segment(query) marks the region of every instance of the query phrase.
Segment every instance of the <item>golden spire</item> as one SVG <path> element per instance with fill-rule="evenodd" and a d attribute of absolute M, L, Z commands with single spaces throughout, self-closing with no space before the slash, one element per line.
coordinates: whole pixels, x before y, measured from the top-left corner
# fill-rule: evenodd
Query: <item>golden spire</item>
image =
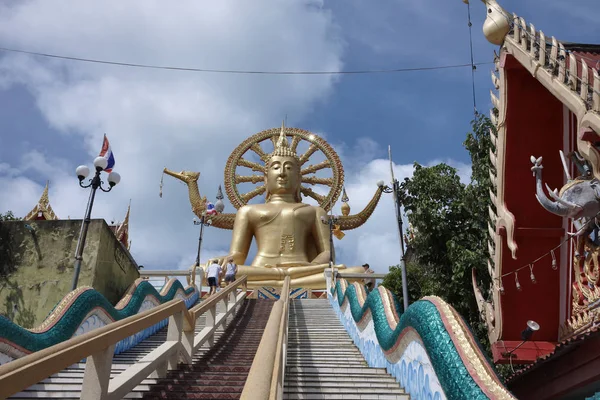
<path fill-rule="evenodd" d="M 343 192 L 342 197 L 341 199 L 343 203 L 342 202 L 341 211 L 343 216 L 348 216 L 350 212 L 350 207 L 348 203 L 349 199 L 346 193 L 345 188 L 344 186 L 343 188 Z"/>
<path fill-rule="evenodd" d="M 49 181 L 47 181 L 43 192 L 38 202 L 30 212 L 25 216 L 24 220 L 41 220 L 39 219 L 48 220 L 57 220 L 59 219 L 53 210 L 50 204 L 48 192 L 49 188 Z"/>
<path fill-rule="evenodd" d="M 130 200 L 125 218 L 121 224 L 120 223 L 115 233 L 117 240 L 121 241 L 129 250 L 130 244 L 128 246 L 128 236 L 129 218 L 130 214 L 131 200 Z"/>
<path fill-rule="evenodd" d="M 298 158 L 297 154 L 290 148 L 288 142 L 285 132 L 285 124 L 282 120 L 282 124 L 279 137 L 276 144 L 274 152 L 271 155 L 271 157 L 276 156 L 287 157 L 291 157 Z"/>

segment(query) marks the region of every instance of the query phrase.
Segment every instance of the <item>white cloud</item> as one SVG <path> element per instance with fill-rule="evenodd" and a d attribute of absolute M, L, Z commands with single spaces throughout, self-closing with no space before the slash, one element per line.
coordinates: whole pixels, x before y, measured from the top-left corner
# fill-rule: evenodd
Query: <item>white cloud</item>
<path fill-rule="evenodd" d="M 336 78 L 329 76 L 280 76 L 230 75 L 138 69 L 8 54 L 0 59 L 0 78 L 3 88 L 23 84 L 34 96 L 39 108 L 52 127 L 69 136 L 86 151 L 82 154 L 75 154 L 68 160 L 58 160 L 37 149 L 23 156 L 19 165 L 2 164 L 0 168 L 0 208 L 24 215 L 39 199 L 45 179 L 50 179 L 50 202 L 60 217 L 82 218 L 88 192 L 78 187 L 73 171 L 77 164 L 90 163 L 99 150 L 103 133 L 107 133 L 116 158 L 115 170 L 122 174 L 122 181 L 110 194 L 98 193 L 92 217 L 121 220 L 132 198 L 131 225 L 132 252 L 139 263 L 154 268 L 175 268 L 191 264 L 195 257 L 198 229 L 191 223 L 192 215 L 185 186 L 169 177 L 165 177 L 164 197 L 157 197 L 162 168 L 202 171 L 199 185 L 202 194 L 214 199 L 228 155 L 244 138 L 268 127 L 276 126 L 286 113 L 300 118 L 331 93 Z M 243 1 L 217 2 L 179 1 L 174 8 L 161 1 L 110 2 L 43 0 L 0 5 L 0 34 L 6 47 L 92 58 L 151 64 L 191 66 L 202 68 L 265 70 L 337 70 L 341 68 L 344 44 L 329 12 L 323 9 L 320 1 L 263 1 L 261 6 Z M 210 227 L 206 233 L 202 259 L 228 250 L 230 232 Z"/>

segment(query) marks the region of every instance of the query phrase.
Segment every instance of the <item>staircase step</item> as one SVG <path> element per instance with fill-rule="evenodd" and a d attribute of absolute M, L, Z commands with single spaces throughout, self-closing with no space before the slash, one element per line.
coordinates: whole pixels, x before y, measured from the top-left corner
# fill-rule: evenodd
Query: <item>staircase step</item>
<path fill-rule="evenodd" d="M 341 323 L 327 300 L 295 300 L 290 303 L 288 338 L 288 351 L 286 361 L 284 399 L 409 399 L 396 380 L 382 368 L 370 368 Z"/>
<path fill-rule="evenodd" d="M 403 394 L 405 395 L 375 394 L 374 393 L 368 394 L 342 393 L 284 393 L 283 399 L 295 400 L 298 399 L 308 399 L 312 400 L 331 399 L 356 400 L 363 400 L 367 399 L 372 400 L 390 400 L 394 399 L 401 400 L 410 400 L 409 395 Z"/>
<path fill-rule="evenodd" d="M 272 307 L 274 302 L 265 300 L 246 300 L 243 307 L 238 314 L 238 319 L 230 324 L 213 346 L 202 355 L 194 357 L 192 365 L 180 365 L 178 369 L 168 373 L 166 378 L 158 380 L 143 397 L 147 399 L 221 398 L 239 398 L 245 383 Z"/>

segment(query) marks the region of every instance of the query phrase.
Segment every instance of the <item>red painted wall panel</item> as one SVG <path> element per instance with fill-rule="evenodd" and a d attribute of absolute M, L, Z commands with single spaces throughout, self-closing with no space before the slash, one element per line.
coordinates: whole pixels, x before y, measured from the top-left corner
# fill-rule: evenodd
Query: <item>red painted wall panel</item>
<path fill-rule="evenodd" d="M 563 171 L 558 151 L 563 148 L 563 105 L 523 68 L 511 55 L 506 58 L 505 71 L 507 82 L 507 97 L 505 180 L 505 203 L 516 219 L 515 239 L 518 245 L 517 260 L 513 260 L 504 240 L 502 273 L 511 272 L 548 252 L 562 242 L 562 218 L 549 213 L 540 205 L 535 197 L 535 179 L 532 175 L 530 156 L 543 157 L 543 179 L 552 188 L 560 188 L 563 183 Z M 531 283 L 529 267 L 517 274 L 523 291 L 516 291 L 514 274 L 503 278 L 505 294 L 501 296 L 503 324 L 502 340 L 520 340 L 521 331 L 525 328 L 527 320 L 535 320 L 542 327 L 531 340 L 557 341 L 559 318 L 559 271 L 551 269 L 551 257 L 548 256 L 534 265 L 534 273 L 538 284 Z M 556 257 L 560 261 L 560 252 L 556 251 Z"/>

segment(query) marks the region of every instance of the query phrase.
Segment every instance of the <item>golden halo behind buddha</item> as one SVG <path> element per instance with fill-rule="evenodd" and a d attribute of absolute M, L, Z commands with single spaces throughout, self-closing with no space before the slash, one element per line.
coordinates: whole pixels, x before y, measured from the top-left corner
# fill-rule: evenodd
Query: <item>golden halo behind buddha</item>
<path fill-rule="evenodd" d="M 232 152 L 227 161 L 225 169 L 224 180 L 227 196 L 234 207 L 239 208 L 247 204 L 252 199 L 265 193 L 266 189 L 264 182 L 266 167 L 270 159 L 274 156 L 292 157 L 297 160 L 301 169 L 301 194 L 315 200 L 322 208 L 329 211 L 341 194 L 344 181 L 344 170 L 338 155 L 326 141 L 314 133 L 302 129 L 285 127 L 283 123 L 280 128 L 267 129 L 250 137 L 243 142 Z M 245 193 L 241 193 L 238 186 L 242 183 L 251 183 L 259 186 Z M 320 153 L 325 157 L 324 161 L 305 166 L 312 156 Z M 317 193 L 309 186 L 319 185 L 329 187 L 329 192 L 325 195 Z M 248 168 L 257 173 L 252 175 L 240 175 L 236 172 L 238 167 Z M 326 169 L 331 169 L 331 177 L 324 178 L 313 175 L 317 172 Z M 297 154 L 298 145 L 303 142 L 308 142 L 308 149 L 301 155 Z M 266 152 L 261 145 L 271 141 L 273 148 L 273 152 Z M 260 163 L 250 160 L 252 153 L 260 159 Z M 291 143 L 287 138 L 291 136 Z"/>

